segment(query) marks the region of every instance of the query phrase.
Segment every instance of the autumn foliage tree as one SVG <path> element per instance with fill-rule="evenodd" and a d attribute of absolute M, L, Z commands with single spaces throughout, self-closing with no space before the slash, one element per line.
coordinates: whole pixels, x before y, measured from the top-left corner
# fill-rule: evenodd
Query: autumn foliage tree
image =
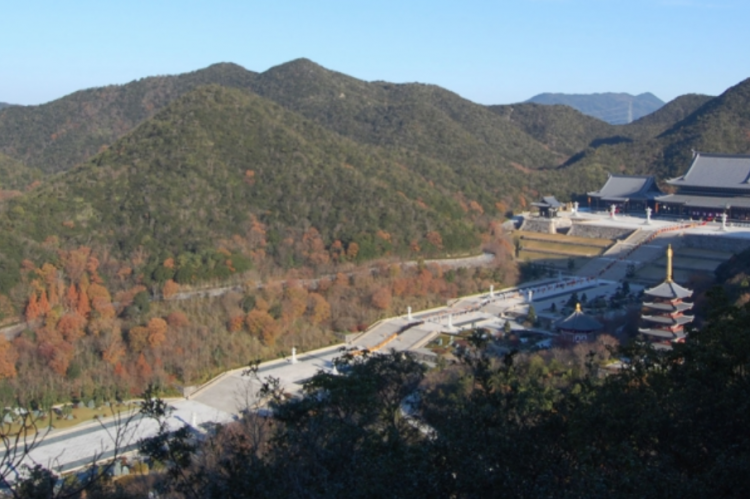
<path fill-rule="evenodd" d="M 284 318 L 289 321 L 302 317 L 307 307 L 308 292 L 303 288 L 295 286 L 296 287 L 287 287 L 284 292 L 283 308 Z"/>
<path fill-rule="evenodd" d="M 79 288 L 78 298 L 78 302 L 76 306 L 76 312 L 82 317 L 87 318 L 91 312 L 91 308 L 88 296 L 85 292 Z"/>
<path fill-rule="evenodd" d="M 148 343 L 152 348 L 156 348 L 163 344 L 166 339 L 166 334 L 168 327 L 167 323 L 164 319 L 156 317 L 149 320 L 147 327 L 148 333 Z"/>
<path fill-rule="evenodd" d="M 254 308 L 246 317 L 246 324 L 251 335 L 260 338 L 265 344 L 270 346 L 275 344 L 275 339 L 279 332 L 279 328 L 274 318 L 266 312 Z"/>
<path fill-rule="evenodd" d="M 170 313 L 167 318 L 167 322 L 170 328 L 179 328 L 188 326 L 190 323 L 185 313 L 181 311 L 177 310 Z"/>
<path fill-rule="evenodd" d="M 381 287 L 374 292 L 371 298 L 372 305 L 381 310 L 386 310 L 390 307 L 392 299 L 392 295 L 390 289 L 386 287 Z"/>
<path fill-rule="evenodd" d="M 8 342 L 4 335 L 0 335 L 0 379 L 13 378 L 16 376 L 16 362 L 18 359 L 18 355 L 12 344 Z"/>
<path fill-rule="evenodd" d="M 167 280 L 162 288 L 162 294 L 164 298 L 170 298 L 176 294 L 179 290 L 179 285 L 173 279 Z"/>
<path fill-rule="evenodd" d="M 235 332 L 240 331 L 245 323 L 245 315 L 237 315 L 230 318 L 228 322 L 228 330 L 231 332 Z"/>
<path fill-rule="evenodd" d="M 40 315 L 40 311 L 39 307 L 36 293 L 32 293 L 28 301 L 25 312 L 25 317 L 27 322 L 31 322 L 37 319 Z"/>
<path fill-rule="evenodd" d="M 40 315 L 43 316 L 47 315 L 50 312 L 51 308 L 50 304 L 48 300 L 46 291 L 42 290 L 38 303 L 38 307 Z"/>
<path fill-rule="evenodd" d="M 309 298 L 310 322 L 314 325 L 318 325 L 330 318 L 331 312 L 331 308 L 325 297 L 317 293 L 310 293 Z"/>
<path fill-rule="evenodd" d="M 57 330 L 66 341 L 73 343 L 80 338 L 84 336 L 84 330 L 86 323 L 85 319 L 76 313 L 68 313 L 61 317 L 56 326 Z"/>
<path fill-rule="evenodd" d="M 128 331 L 127 339 L 130 350 L 135 353 L 139 353 L 149 347 L 149 329 L 143 326 L 135 326 Z"/>

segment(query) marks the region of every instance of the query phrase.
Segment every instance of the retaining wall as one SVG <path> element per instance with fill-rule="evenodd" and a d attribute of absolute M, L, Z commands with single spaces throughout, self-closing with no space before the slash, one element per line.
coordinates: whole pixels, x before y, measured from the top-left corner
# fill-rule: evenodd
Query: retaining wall
<path fill-rule="evenodd" d="M 549 234 L 557 234 L 555 223 L 552 219 L 536 218 L 525 218 L 520 230 L 532 232 L 542 233 Z"/>
<path fill-rule="evenodd" d="M 588 224 L 573 223 L 573 225 L 568 234 L 572 236 L 592 238 L 607 239 L 623 239 L 632 233 L 635 230 L 626 228 L 612 227 Z"/>
<path fill-rule="evenodd" d="M 725 234 L 710 235 L 704 234 L 685 234 L 682 239 L 683 245 L 688 248 L 703 249 L 722 252 L 739 253 L 750 248 L 750 239 L 729 237 Z"/>

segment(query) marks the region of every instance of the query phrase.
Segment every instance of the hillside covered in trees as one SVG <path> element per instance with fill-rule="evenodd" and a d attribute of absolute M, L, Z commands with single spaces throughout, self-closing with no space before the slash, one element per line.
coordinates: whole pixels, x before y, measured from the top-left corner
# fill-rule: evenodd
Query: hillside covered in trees
<path fill-rule="evenodd" d="M 735 153 L 750 152 L 748 125 L 750 79 L 716 97 L 682 96 L 651 115 L 624 126 L 609 125 L 567 107 L 525 103 L 509 106 L 481 106 L 434 85 L 364 82 L 300 58 L 258 74 L 232 64 L 219 64 L 185 75 L 147 78 L 127 84 L 81 91 L 42 106 L 11 106 L 0 112 L 0 325 L 26 324 L 28 330 L 0 347 L 7 368 L 2 376 L 19 386 L 33 386 L 36 400 L 61 398 L 66 393 L 90 393 L 95 379 L 110 391 L 130 392 L 155 379 L 166 385 L 200 381 L 224 364 L 236 366 L 249 351 L 271 357 L 301 337 L 310 347 L 332 341 L 332 333 L 358 330 L 381 315 L 403 309 L 406 298 L 431 305 L 490 284 L 514 284 L 518 273 L 499 223 L 545 193 L 565 201 L 600 186 L 608 172 L 675 174 L 687 167 L 691 148 Z M 434 268 L 400 269 L 398 261 L 477 253 L 488 248 L 497 255 L 494 268 L 446 275 Z M 179 304 L 171 300 L 181 289 L 233 285 L 229 298 Z M 306 293 L 272 292 L 261 286 L 281 280 Z M 173 351 L 199 352 L 184 370 Z M 147 364 L 149 376 L 137 378 Z"/>

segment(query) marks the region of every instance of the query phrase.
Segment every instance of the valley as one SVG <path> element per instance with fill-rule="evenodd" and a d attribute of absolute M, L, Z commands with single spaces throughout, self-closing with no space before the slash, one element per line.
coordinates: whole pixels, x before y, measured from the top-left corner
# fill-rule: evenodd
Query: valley
<path fill-rule="evenodd" d="M 100 409 L 137 398 L 150 388 L 177 408 L 171 424 L 185 424 L 204 436 L 209 425 L 242 418 L 237 393 L 257 401 L 258 380 L 249 392 L 243 366 L 257 359 L 261 373 L 283 380 L 277 395 L 291 401 L 305 400 L 304 385 L 320 372 L 336 376 L 333 359 L 348 351 L 353 358 L 386 358 L 393 349 L 434 367 L 428 382 L 451 386 L 450 371 L 464 369 L 478 328 L 491 339 L 492 363 L 509 353 L 552 374 L 533 382 L 548 389 L 546 405 L 583 382 L 588 347 L 596 354 L 597 368 L 608 369 L 614 347 L 636 338 L 642 291 L 662 281 L 669 266 L 676 281 L 699 289 L 699 314 L 705 314 L 706 290 L 750 245 L 747 227 L 733 219 L 729 226 L 676 213 L 598 211 L 589 198 L 613 175 L 653 175 L 667 196 L 675 191 L 666 181 L 685 173 L 694 149 L 740 155 L 750 153 L 750 79 L 717 96 L 684 95 L 627 124 L 611 125 L 566 106 L 531 103 L 483 106 L 437 86 L 360 80 L 300 58 L 259 73 L 226 62 L 185 74 L 144 78 L 125 84 L 83 90 L 40 106 L 11 106 L 0 109 L 0 387 L 0 407 L 15 426 L 22 407 L 32 408 L 54 425 L 54 408 L 82 406 Z M 77 448 L 57 464 L 71 472 L 102 449 L 90 443 L 102 437 L 98 424 L 54 431 L 39 449 L 38 461 Z M 576 344 L 558 326 L 577 311 L 600 320 L 602 335 L 590 343 Z M 532 214 L 549 195 L 561 200 L 552 217 Z M 122 449 L 135 452 L 135 439 L 156 434 L 158 427 L 144 425 Z M 748 298 L 740 279 L 727 285 L 737 303 Z M 667 265 L 666 247 L 675 247 L 675 261 Z"/>

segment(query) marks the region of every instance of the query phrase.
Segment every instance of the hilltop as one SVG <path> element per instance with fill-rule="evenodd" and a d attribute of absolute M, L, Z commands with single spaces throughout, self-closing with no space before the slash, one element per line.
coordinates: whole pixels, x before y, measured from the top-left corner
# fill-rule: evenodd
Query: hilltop
<path fill-rule="evenodd" d="M 285 239 L 293 235 L 293 242 L 312 227 L 322 236 L 323 250 L 338 239 L 346 247 L 356 241 L 361 259 L 373 258 L 386 252 L 407 253 L 412 244 L 421 246 L 426 252 L 471 250 L 479 244 L 476 231 L 451 191 L 438 188 L 429 178 L 452 178 L 451 170 L 437 162 L 355 143 L 250 92 L 213 85 L 199 88 L 181 97 L 88 162 L 50 180 L 44 185 L 10 202 L 2 222 L 3 230 L 41 243 L 51 236 L 59 237 L 66 246 L 94 243 L 124 258 L 142 249 L 162 260 L 167 256 L 215 250 L 220 240 L 231 240 L 233 236 L 248 237 L 257 222 L 266 227 L 267 239 L 261 246 L 282 265 L 294 265 L 296 256 Z M 429 233 L 439 234 L 439 239 L 425 240 Z"/>
<path fill-rule="evenodd" d="M 636 174 L 654 174 L 662 181 L 682 174 L 690 164 L 692 150 L 741 154 L 750 154 L 750 78 L 728 89 L 718 97 L 690 96 L 676 99 L 674 106 L 666 105 L 669 116 L 656 116 L 623 128 L 635 132 L 626 140 L 615 143 L 604 143 L 599 147 L 582 151 L 570 166 L 619 171 Z M 669 125 L 670 121 L 675 118 L 679 120 Z"/>
<path fill-rule="evenodd" d="M 488 106 L 489 110 L 501 116 L 549 148 L 568 157 L 591 145 L 596 140 L 618 134 L 618 128 L 600 120 L 586 115 L 571 107 L 563 105 L 546 105 L 530 103 Z"/>
<path fill-rule="evenodd" d="M 54 173 L 64 171 L 96 154 L 178 97 L 202 85 L 217 84 L 232 88 L 246 88 L 254 73 L 234 64 L 221 63 L 193 72 L 175 76 L 162 76 L 145 78 L 126 84 L 83 90 L 39 106 L 11 106 L 0 110 L 0 151 L 29 166 L 36 167 L 46 173 Z"/>
<path fill-rule="evenodd" d="M 567 105 L 583 113 L 614 125 L 625 124 L 649 114 L 663 106 L 665 103 L 651 93 L 643 93 L 636 96 L 625 93 L 613 93 L 578 94 L 545 93 L 534 96 L 526 102 L 548 105 Z"/>

